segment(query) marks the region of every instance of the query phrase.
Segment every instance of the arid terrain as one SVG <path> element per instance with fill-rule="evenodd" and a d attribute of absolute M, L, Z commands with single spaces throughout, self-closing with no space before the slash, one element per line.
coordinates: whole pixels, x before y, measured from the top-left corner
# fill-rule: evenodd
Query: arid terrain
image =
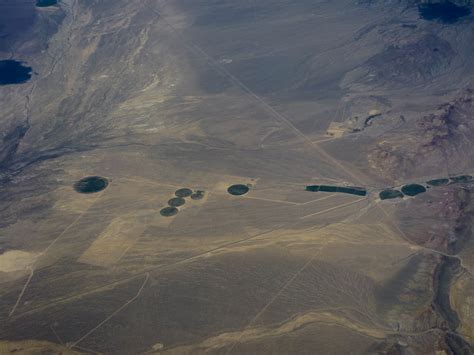
<path fill-rule="evenodd" d="M 474 3 L 469 1 L 363 0 L 106 0 L 0 1 L 0 354 L 474 354 L 474 179 Z"/>

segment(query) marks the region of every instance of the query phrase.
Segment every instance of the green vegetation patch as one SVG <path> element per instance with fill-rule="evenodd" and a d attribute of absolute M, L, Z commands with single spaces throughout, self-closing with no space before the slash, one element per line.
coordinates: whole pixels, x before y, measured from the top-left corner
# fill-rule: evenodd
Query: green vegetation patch
<path fill-rule="evenodd" d="M 109 184 L 107 179 L 99 176 L 91 176 L 83 178 L 74 184 L 74 188 L 77 192 L 82 193 L 95 193 L 104 190 L 108 185 Z"/>
<path fill-rule="evenodd" d="M 401 189 L 403 193 L 404 194 L 408 196 L 415 196 L 422 193 L 426 192 L 426 188 L 424 186 L 417 184 L 406 184 L 408 185 L 404 185 Z"/>
<path fill-rule="evenodd" d="M 199 190 L 195 192 L 190 196 L 191 198 L 191 199 L 195 200 L 199 200 L 203 198 L 205 192 L 201 190 Z"/>
<path fill-rule="evenodd" d="M 178 211 L 179 212 L 177 208 L 175 207 L 166 207 L 160 210 L 160 214 L 165 217 L 169 217 L 177 215 Z"/>
<path fill-rule="evenodd" d="M 184 198 L 178 197 L 173 197 L 175 198 L 171 198 L 168 202 L 168 205 L 174 207 L 178 207 L 184 205 L 186 201 L 185 200 Z"/>
<path fill-rule="evenodd" d="M 392 199 L 399 198 L 403 198 L 404 195 L 398 190 L 392 189 L 385 189 L 379 193 L 379 196 L 381 200 Z"/>
<path fill-rule="evenodd" d="M 175 194 L 178 198 L 179 197 L 183 198 L 191 196 L 193 192 L 191 189 L 187 188 L 182 188 L 177 190 L 176 189 Z"/>
<path fill-rule="evenodd" d="M 344 193 L 361 196 L 365 196 L 368 194 L 367 193 L 366 189 L 359 187 L 342 187 L 338 186 L 320 185 L 308 185 L 310 186 L 306 186 L 306 191 L 315 192 L 331 192 Z"/>
<path fill-rule="evenodd" d="M 454 183 L 464 183 L 471 182 L 473 179 L 474 178 L 470 175 L 461 175 L 459 176 L 451 177 L 451 181 Z"/>
<path fill-rule="evenodd" d="M 240 184 L 236 184 L 231 186 L 227 190 L 229 194 L 237 196 L 246 194 L 249 190 L 249 187 L 246 185 Z"/>
<path fill-rule="evenodd" d="M 436 179 L 428 181 L 427 182 L 428 185 L 435 186 L 440 186 L 447 185 L 449 183 L 449 179 L 445 178 L 439 178 L 441 179 Z"/>

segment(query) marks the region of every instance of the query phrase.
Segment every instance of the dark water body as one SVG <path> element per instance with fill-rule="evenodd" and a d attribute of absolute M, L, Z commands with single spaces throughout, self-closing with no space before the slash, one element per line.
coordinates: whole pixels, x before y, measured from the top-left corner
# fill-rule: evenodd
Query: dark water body
<path fill-rule="evenodd" d="M 172 207 L 177 207 L 181 206 L 185 204 L 185 199 L 181 197 L 177 197 L 173 198 L 168 201 L 168 205 Z"/>
<path fill-rule="evenodd" d="M 366 196 L 367 192 L 364 188 L 358 187 L 341 187 L 337 186 L 321 185 L 308 185 L 310 186 L 306 186 L 306 191 L 315 192 L 331 192 L 344 193 L 361 196 Z"/>
<path fill-rule="evenodd" d="M 426 20 L 431 21 L 437 21 L 443 23 L 450 24 L 458 22 L 461 18 L 470 15 L 471 11 L 468 7 L 464 6 L 459 6 L 449 1 L 436 3 L 426 4 L 420 4 L 418 8 L 419 10 L 420 17 Z"/>
<path fill-rule="evenodd" d="M 21 84 L 27 82 L 31 78 L 32 72 L 32 68 L 25 65 L 22 62 L 14 60 L 0 60 L 0 85 Z"/>
<path fill-rule="evenodd" d="M 77 192 L 82 193 L 95 193 L 104 190 L 108 185 L 109 184 L 107 179 L 99 176 L 90 176 L 82 179 L 75 183 L 74 188 Z"/>
<path fill-rule="evenodd" d="M 417 184 L 406 184 L 408 185 L 404 185 L 401 189 L 403 194 L 407 195 L 408 196 L 415 196 L 422 193 L 426 192 L 426 188 L 424 186 Z"/>
<path fill-rule="evenodd" d="M 36 2 L 36 6 L 39 7 L 47 7 L 56 5 L 58 2 L 58 0 L 37 0 Z"/>
<path fill-rule="evenodd" d="M 205 192 L 201 190 L 199 190 L 195 192 L 190 196 L 191 198 L 191 199 L 195 200 L 199 200 L 203 198 Z"/>
<path fill-rule="evenodd" d="M 436 179 L 428 181 L 427 182 L 428 185 L 435 186 L 440 186 L 447 185 L 449 183 L 449 179 L 445 178 L 439 178 L 441 179 Z"/>
<path fill-rule="evenodd" d="M 165 217 L 169 217 L 177 215 L 178 211 L 179 210 L 175 207 L 166 207 L 160 210 L 160 214 Z"/>
<path fill-rule="evenodd" d="M 18 39 L 29 31 L 33 25 L 36 17 L 35 0 L 0 0 L 0 51 L 7 51 L 11 49 Z"/>
<path fill-rule="evenodd" d="M 241 184 L 237 184 L 229 187 L 227 191 L 228 191 L 229 194 L 237 196 L 246 194 L 249 190 L 249 187 L 246 185 Z"/>
<path fill-rule="evenodd" d="M 399 191 L 394 189 L 388 189 L 381 191 L 379 194 L 380 199 L 382 200 L 398 198 L 403 198 L 404 195 Z"/>
<path fill-rule="evenodd" d="M 175 196 L 183 198 L 191 196 L 193 192 L 191 189 L 187 188 L 182 188 L 175 191 Z"/>

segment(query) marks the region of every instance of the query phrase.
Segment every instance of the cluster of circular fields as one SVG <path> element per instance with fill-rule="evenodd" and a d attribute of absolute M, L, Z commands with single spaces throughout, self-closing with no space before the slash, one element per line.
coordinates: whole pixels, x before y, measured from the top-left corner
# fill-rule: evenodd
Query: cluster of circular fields
<path fill-rule="evenodd" d="M 177 215 L 180 207 L 186 204 L 186 198 L 190 197 L 193 200 L 200 200 L 205 196 L 205 191 L 199 190 L 194 191 L 188 188 L 182 188 L 175 191 L 174 197 L 170 198 L 168 201 L 168 206 L 161 209 L 160 214 L 165 217 L 169 217 Z M 87 176 L 77 181 L 73 186 L 76 192 L 83 194 L 90 194 L 99 192 L 105 189 L 110 184 L 107 178 L 99 176 Z"/>
<path fill-rule="evenodd" d="M 177 215 L 179 211 L 179 207 L 183 206 L 186 202 L 186 198 L 190 197 L 191 199 L 196 200 L 201 200 L 204 196 L 205 192 L 201 190 L 194 191 L 188 188 L 181 188 L 175 191 L 175 196 L 168 200 L 168 206 L 161 209 L 160 214 L 165 217 L 171 217 Z"/>
<path fill-rule="evenodd" d="M 427 188 L 432 187 L 437 187 L 449 185 L 459 183 L 468 183 L 473 181 L 473 177 L 470 175 L 460 175 L 447 178 L 440 178 L 426 181 L 427 187 L 417 183 L 403 185 L 400 190 L 389 188 L 384 190 L 379 193 L 379 196 L 381 200 L 401 198 L 408 196 L 412 197 L 426 192 Z"/>
<path fill-rule="evenodd" d="M 401 187 L 401 191 L 396 189 L 389 188 L 384 190 L 379 193 L 379 198 L 382 200 L 401 198 L 405 196 L 415 196 L 422 193 L 426 192 L 426 187 L 422 185 L 418 184 L 407 184 Z"/>
<path fill-rule="evenodd" d="M 379 194 L 379 198 L 383 200 L 403 198 L 404 196 L 408 196 L 412 197 L 426 192 L 428 187 L 436 187 L 459 183 L 468 183 L 474 181 L 472 175 L 460 175 L 447 178 L 441 178 L 430 180 L 426 182 L 427 186 L 415 183 L 403 185 L 400 190 L 393 188 L 389 188 L 382 190 Z M 161 209 L 160 214 L 165 217 L 175 216 L 179 211 L 178 207 L 184 206 L 188 197 L 194 200 L 200 200 L 204 197 L 205 191 L 199 190 L 194 191 L 188 188 L 181 188 L 176 190 L 174 196 L 168 200 L 168 206 Z M 109 185 L 109 181 L 105 178 L 100 176 L 88 176 L 81 179 L 74 184 L 74 189 L 80 193 L 87 194 L 99 192 L 105 189 Z M 317 192 L 336 192 L 345 193 L 362 196 L 366 196 L 367 190 L 360 187 L 347 187 L 320 185 L 310 185 L 306 187 L 306 191 Z M 251 185 L 247 184 L 235 184 L 228 187 L 227 192 L 232 195 L 237 196 L 241 196 L 247 194 L 250 190 Z"/>

